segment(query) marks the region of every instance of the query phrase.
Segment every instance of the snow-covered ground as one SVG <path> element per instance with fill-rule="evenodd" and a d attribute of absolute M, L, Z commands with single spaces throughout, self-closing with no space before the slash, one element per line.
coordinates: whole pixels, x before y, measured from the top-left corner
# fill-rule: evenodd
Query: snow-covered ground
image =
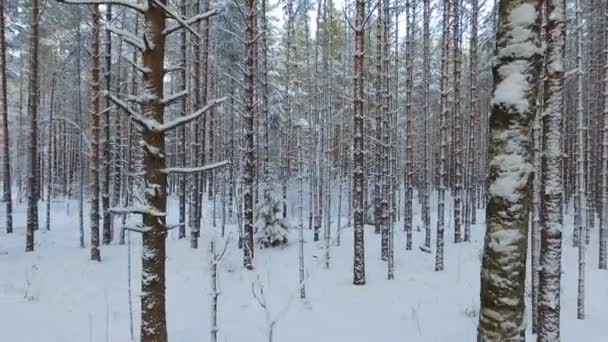
<path fill-rule="evenodd" d="M 242 270 L 242 252 L 236 245 L 236 224 L 227 225 L 227 234 L 232 236 L 226 255 L 220 266 L 219 341 L 234 342 L 267 342 L 267 318 L 276 321 L 273 341 L 278 342 L 366 342 L 413 341 L 420 342 L 475 341 L 478 308 L 480 259 L 483 242 L 483 224 L 473 227 L 473 242 L 456 245 L 451 243 L 453 235 L 449 219 L 446 238 L 445 272 L 434 272 L 434 254 L 422 253 L 418 247 L 424 239 L 424 231 L 414 231 L 414 250 L 406 251 L 402 223 L 397 223 L 395 233 L 395 280 L 387 280 L 387 264 L 380 260 L 380 240 L 371 227 L 366 228 L 366 287 L 352 286 L 352 229 L 345 229 L 340 246 L 331 246 L 331 269 L 325 269 L 323 260 L 324 242 L 315 243 L 309 230 L 305 231 L 306 268 L 309 278 L 306 284 L 307 300 L 299 299 L 297 232 L 291 230 L 289 247 L 273 250 L 256 250 L 254 272 Z M 14 342 L 116 342 L 129 341 L 128 248 L 115 243 L 101 248 L 102 263 L 89 262 L 89 249 L 78 248 L 78 222 L 75 202 L 71 206 L 71 215 L 66 215 L 65 203 L 53 203 L 52 230 L 36 232 L 36 252 L 25 254 L 25 207 L 17 206 L 15 234 L 7 235 L 3 228 L 0 235 L 0 340 Z M 188 240 L 177 240 L 177 231 L 172 231 L 167 242 L 167 311 L 169 337 L 172 342 L 209 341 L 210 290 L 208 239 L 210 210 L 206 210 L 200 250 L 190 250 Z M 587 320 L 576 320 L 577 250 L 571 247 L 571 228 L 566 226 L 564 236 L 562 295 L 562 341 L 608 342 L 608 272 L 597 271 L 597 230 L 592 231 L 593 238 L 587 254 Z M 139 333 L 140 237 L 132 233 L 132 292 L 135 336 Z M 264 311 L 252 295 L 252 283 L 263 286 L 269 312 Z M 170 211 L 169 222 L 177 222 L 177 209 Z M 0 227 L 4 224 L 4 212 L 2 207 Z M 478 211 L 480 222 L 484 211 Z"/>

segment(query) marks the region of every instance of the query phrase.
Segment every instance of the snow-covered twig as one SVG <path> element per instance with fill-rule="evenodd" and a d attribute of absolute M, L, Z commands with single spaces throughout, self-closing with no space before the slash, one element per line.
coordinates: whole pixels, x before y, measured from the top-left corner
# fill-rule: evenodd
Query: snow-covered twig
<path fill-rule="evenodd" d="M 125 55 L 121 55 L 121 59 L 122 58 L 130 64 L 130 65 L 134 67 L 143 74 L 149 73 L 150 71 L 150 69 L 143 66 L 135 61 L 134 61 L 127 56 Z"/>
<path fill-rule="evenodd" d="M 121 39 L 134 47 L 135 47 L 142 51 L 145 50 L 145 45 L 144 41 L 129 32 L 115 27 L 111 25 L 108 25 L 104 28 L 107 30 L 121 38 Z"/>
<path fill-rule="evenodd" d="M 153 2 L 167 14 L 170 16 L 180 24 L 180 26 L 186 29 L 192 33 L 195 37 L 200 39 L 198 32 L 190 27 L 190 26 L 180 15 L 169 8 L 164 4 L 161 2 L 157 0 L 153 0 Z"/>
<path fill-rule="evenodd" d="M 225 101 L 228 98 L 224 97 L 222 98 L 216 99 L 209 101 L 207 105 L 194 113 L 185 116 L 179 117 L 156 128 L 153 130 L 162 131 L 167 131 L 178 127 L 194 120 L 201 116 L 213 108 L 217 105 Z"/>
<path fill-rule="evenodd" d="M 126 103 L 112 95 L 111 93 L 107 92 L 106 91 L 106 96 L 119 107 L 126 112 L 133 121 L 141 126 L 145 129 L 149 130 L 153 130 L 153 127 L 143 118 L 138 114 L 133 111 Z"/>
<path fill-rule="evenodd" d="M 162 104 L 166 106 L 171 104 L 177 101 L 183 97 L 187 96 L 189 94 L 189 90 L 187 89 L 182 91 L 181 91 L 161 100 Z"/>
<path fill-rule="evenodd" d="M 132 226 L 123 226 L 122 229 L 127 231 L 131 231 L 135 232 L 142 233 L 142 234 L 148 232 L 152 230 L 152 227 L 140 225 L 136 225 Z"/>
<path fill-rule="evenodd" d="M 182 65 L 169 65 L 165 67 L 163 71 L 165 74 L 173 72 L 178 71 L 184 70 L 184 66 Z"/>
<path fill-rule="evenodd" d="M 162 172 L 167 174 L 172 173 L 187 174 L 212 170 L 230 164 L 229 160 L 226 160 L 219 162 L 202 166 L 201 167 L 187 168 L 175 167 L 177 168 L 167 168 L 162 170 Z"/>
<path fill-rule="evenodd" d="M 134 214 L 149 215 L 158 217 L 162 217 L 166 216 L 166 213 L 164 212 L 159 211 L 152 208 L 140 207 L 126 207 L 124 208 L 111 208 L 109 209 L 111 213 L 118 214 Z"/>
<path fill-rule="evenodd" d="M 186 26 L 194 24 L 200 21 L 215 15 L 219 14 L 219 10 L 217 9 L 212 9 L 212 10 L 202 13 L 191 18 L 183 21 L 183 22 Z M 164 35 L 168 35 L 184 27 L 185 26 L 180 23 L 178 23 L 178 24 L 167 27 L 163 32 Z"/>

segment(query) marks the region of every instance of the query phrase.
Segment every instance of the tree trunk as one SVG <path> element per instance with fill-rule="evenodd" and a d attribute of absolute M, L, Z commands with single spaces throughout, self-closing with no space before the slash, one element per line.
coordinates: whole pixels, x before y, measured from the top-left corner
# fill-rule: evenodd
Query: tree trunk
<path fill-rule="evenodd" d="M 565 15 L 565 9 L 561 0 L 546 1 L 546 27 L 545 32 L 546 46 L 545 53 L 544 112 L 542 117 L 543 147 L 541 192 L 542 192 L 540 226 L 540 264 L 538 308 L 538 342 L 560 342 L 560 293 L 562 230 L 562 223 L 560 215 L 562 202 L 561 198 L 563 191 L 561 172 L 562 156 L 561 140 L 562 136 L 562 117 L 563 109 L 562 105 L 563 89 L 563 57 L 564 41 L 563 30 Z"/>
<path fill-rule="evenodd" d="M 99 215 L 100 189 L 99 181 L 100 175 L 100 131 L 100 113 L 101 109 L 100 76 L 100 14 L 98 5 L 93 5 L 92 10 L 92 22 L 91 53 L 92 57 L 91 68 L 91 95 L 92 99 L 91 106 L 91 175 L 91 189 L 92 193 L 90 214 L 91 234 L 91 260 L 97 261 L 101 261 L 99 246 L 99 229 L 100 213 Z"/>
<path fill-rule="evenodd" d="M 245 54 L 244 97 L 245 108 L 243 116 L 244 124 L 244 167 L 242 179 L 244 189 L 243 190 L 244 220 L 243 224 L 244 240 L 244 267 L 249 270 L 253 269 L 254 246 L 253 235 L 253 220 L 254 216 L 253 209 L 253 198 L 254 188 L 253 184 L 255 172 L 254 123 L 254 111 L 255 63 L 257 62 L 254 57 L 255 41 L 255 33 L 257 25 L 256 12 L 256 0 L 246 0 L 245 4 L 246 6 L 245 11 L 246 15 L 245 22 Z"/>
<path fill-rule="evenodd" d="M 365 212 L 364 203 L 364 189 L 365 185 L 364 172 L 365 159 L 364 152 L 364 62 L 365 55 L 364 38 L 365 0 L 356 0 L 355 40 L 354 63 L 354 132 L 353 145 L 354 149 L 353 170 L 354 224 L 354 236 L 353 285 L 365 285 L 365 279 L 364 232 L 364 216 Z"/>
<path fill-rule="evenodd" d="M 478 342 L 508 341 L 520 341 L 524 330 L 526 253 L 529 215 L 531 204 L 531 184 L 533 171 L 530 135 L 530 128 L 535 112 L 535 99 L 540 63 L 540 41 L 539 2 L 534 0 L 501 0 L 495 64 L 493 73 L 495 81 L 490 122 L 492 140 L 490 147 L 490 173 L 489 200 L 486 210 L 487 227 L 481 273 L 481 304 L 478 331 Z"/>
<path fill-rule="evenodd" d="M 0 58 L 1 76 L 0 85 L 2 90 L 1 99 L 2 104 L 0 108 L 1 112 L 0 115 L 3 124 L 2 128 L 3 136 L 3 152 L 4 156 L 3 163 L 3 171 L 4 177 L 3 182 L 4 186 L 3 193 L 3 201 L 6 202 L 6 232 L 9 234 L 13 232 L 13 223 L 12 218 L 13 214 L 12 205 L 12 186 L 11 173 L 10 150 L 8 111 L 7 80 L 7 57 L 6 52 L 7 48 L 7 44 L 5 32 L 5 19 L 4 15 L 5 0 L 0 0 Z"/>
<path fill-rule="evenodd" d="M 30 123 L 31 127 L 30 134 L 29 157 L 28 192 L 27 215 L 26 242 L 26 251 L 34 251 L 34 233 L 38 228 L 39 224 L 38 217 L 39 183 L 38 142 L 37 136 L 38 134 L 38 107 L 39 97 L 38 80 L 39 20 L 40 13 L 39 0 L 32 0 L 32 14 L 30 63 L 29 96 L 28 106 Z"/>

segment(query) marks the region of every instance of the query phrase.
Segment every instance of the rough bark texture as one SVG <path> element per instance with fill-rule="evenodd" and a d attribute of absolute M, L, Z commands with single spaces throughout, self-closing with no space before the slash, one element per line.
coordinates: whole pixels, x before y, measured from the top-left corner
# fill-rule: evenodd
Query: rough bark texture
<path fill-rule="evenodd" d="M 364 167 L 365 163 L 364 150 L 364 108 L 363 104 L 364 98 L 364 34 L 365 0 L 356 0 L 355 40 L 354 63 L 354 134 L 353 146 L 354 148 L 353 171 L 353 184 L 354 236 L 353 285 L 365 285 L 365 279 L 364 232 L 364 189 L 365 185 L 364 178 Z"/>
<path fill-rule="evenodd" d="M 562 223 L 560 215 L 562 202 L 561 198 L 563 191 L 561 174 L 562 154 L 561 142 L 562 138 L 562 127 L 563 67 L 562 57 L 564 46 L 563 28 L 565 15 L 562 0 L 548 0 L 546 10 L 546 24 L 545 33 L 546 45 L 545 54 L 544 109 L 542 120 L 543 142 L 542 181 L 541 188 L 542 194 L 540 223 L 541 227 L 539 292 L 538 303 L 538 342 L 560 342 L 560 298 Z"/>
<path fill-rule="evenodd" d="M 539 2 L 534 0 L 502 0 L 500 4 L 499 22 L 494 70 L 494 81 L 493 106 L 490 120 L 491 134 L 489 174 L 489 200 L 486 210 L 487 227 L 481 273 L 481 303 L 477 342 L 520 341 L 525 325 L 524 321 L 526 252 L 528 231 L 528 221 L 531 204 L 531 183 L 533 171 L 530 136 L 530 127 L 535 111 L 535 99 L 540 57 L 540 43 Z"/>
<path fill-rule="evenodd" d="M 439 119 L 439 140 L 440 144 L 439 153 L 439 173 L 438 196 L 436 239 L 436 250 L 435 271 L 442 271 L 444 268 L 444 238 L 445 216 L 446 167 L 447 137 L 447 128 L 446 123 L 449 111 L 448 106 L 448 97 L 449 93 L 448 86 L 448 76 L 449 64 L 448 60 L 449 52 L 449 36 L 450 0 L 443 0 L 442 38 L 441 73 L 440 80 L 440 91 L 441 95 Z"/>
<path fill-rule="evenodd" d="M 28 193 L 27 214 L 26 241 L 26 251 L 34 251 L 34 233 L 38 228 L 39 224 L 38 216 L 39 182 L 38 143 L 38 110 L 39 92 L 38 77 L 39 21 L 40 11 L 39 4 L 39 0 L 32 0 L 32 16 L 30 56 L 29 89 L 29 94 L 28 109 L 31 128 L 30 132 L 30 145 L 28 149 L 29 155 Z"/>
<path fill-rule="evenodd" d="M 94 5 L 92 9 L 92 22 L 91 53 L 92 57 L 91 70 L 91 95 L 92 97 L 91 110 L 91 190 L 92 194 L 90 215 L 91 233 L 91 260 L 101 261 L 99 246 L 99 227 L 100 215 L 99 211 L 100 197 L 99 177 L 100 173 L 99 167 L 100 161 L 100 111 L 101 107 L 100 88 L 100 14 L 98 5 Z"/>
<path fill-rule="evenodd" d="M 110 102 L 107 97 L 103 114 L 103 164 L 102 191 L 101 197 L 103 221 L 103 244 L 109 244 L 112 239 L 112 230 L 111 214 L 109 210 L 110 204 L 110 190 L 111 168 L 110 125 Z M 111 86 L 111 65 L 112 61 L 111 56 L 111 34 L 109 30 L 106 30 L 105 40 L 104 63 L 104 70 L 105 90 L 110 92 Z M 112 16 L 112 5 L 106 6 L 106 23 L 110 24 Z"/>
<path fill-rule="evenodd" d="M 143 150 L 144 183 L 143 196 L 145 211 L 142 216 L 143 226 L 147 231 L 143 234 L 142 266 L 141 327 L 141 341 L 167 342 L 167 335 L 165 300 L 165 270 L 166 248 L 165 242 L 167 234 L 165 221 L 167 196 L 166 191 L 167 175 L 161 171 L 166 167 L 165 152 L 165 132 L 147 129 L 143 129 L 140 144 Z M 143 76 L 144 93 L 149 94 L 146 102 L 142 104 L 143 115 L 145 119 L 162 124 L 164 120 L 164 105 L 162 101 L 164 90 L 163 78 L 164 74 L 165 38 L 163 31 L 165 27 L 165 14 L 161 8 L 149 1 L 149 6 L 144 15 L 146 31 L 145 39 L 149 42 L 143 52 L 143 64 L 149 71 Z M 167 0 L 158 0 L 164 5 Z"/>
<path fill-rule="evenodd" d="M 255 127 L 254 122 L 254 112 L 255 62 L 254 56 L 255 44 L 255 33 L 257 24 L 256 17 L 256 0 L 246 0 L 245 7 L 246 18 L 245 19 L 245 59 L 244 63 L 245 69 L 244 82 L 244 101 L 245 105 L 243 117 L 244 123 L 244 151 L 243 155 L 244 159 L 243 176 L 243 194 L 244 216 L 243 224 L 244 240 L 244 267 L 249 270 L 253 269 L 254 244 L 253 237 L 253 202 L 255 167 L 254 131 Z"/>

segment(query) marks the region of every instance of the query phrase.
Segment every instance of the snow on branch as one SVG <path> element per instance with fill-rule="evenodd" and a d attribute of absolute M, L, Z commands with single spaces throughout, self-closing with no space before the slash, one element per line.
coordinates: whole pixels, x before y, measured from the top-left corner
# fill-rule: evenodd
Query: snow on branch
<path fill-rule="evenodd" d="M 135 225 L 131 226 L 123 226 L 122 229 L 124 230 L 131 231 L 135 232 L 142 233 L 142 234 L 150 231 L 153 229 L 152 227 L 140 225 Z"/>
<path fill-rule="evenodd" d="M 142 51 L 145 50 L 145 45 L 144 41 L 131 33 L 125 30 L 120 29 L 111 25 L 107 25 L 106 24 L 105 29 L 113 33 L 122 39 L 122 40 L 135 47 Z"/>
<path fill-rule="evenodd" d="M 143 14 L 148 8 L 146 4 L 137 3 L 133 1 L 125 0 L 56 0 L 57 2 L 67 4 L 73 4 L 96 5 L 115 5 L 127 7 L 135 10 Z"/>
<path fill-rule="evenodd" d="M 194 120 L 201 116 L 213 108 L 217 105 L 225 101 L 228 98 L 224 97 L 223 98 L 211 100 L 206 106 L 199 110 L 191 114 L 185 116 L 179 117 L 171 121 L 161 125 L 154 129 L 160 131 L 167 131 L 175 128 L 185 124 Z"/>
<path fill-rule="evenodd" d="M 177 101 L 183 97 L 187 96 L 189 93 L 189 89 L 188 91 L 187 89 L 182 91 L 169 96 L 169 97 L 162 99 L 162 104 L 166 106 L 171 104 Z"/>
<path fill-rule="evenodd" d="M 106 96 L 119 107 L 126 112 L 133 121 L 138 124 L 144 128 L 148 130 L 153 130 L 153 126 L 150 125 L 148 121 L 147 121 L 138 114 L 133 111 L 127 104 L 114 96 L 108 92 L 106 92 Z"/>
<path fill-rule="evenodd" d="M 183 174 L 187 174 L 207 171 L 222 167 L 226 165 L 230 164 L 230 162 L 226 160 L 219 162 L 202 166 L 201 167 L 187 168 L 167 168 L 162 170 L 162 172 L 167 174 L 174 173 Z"/>
<path fill-rule="evenodd" d="M 152 71 L 148 68 L 143 66 L 135 61 L 124 55 L 121 56 L 121 57 L 130 64 L 143 74 L 149 73 Z"/>
<path fill-rule="evenodd" d="M 161 2 L 157 0 L 153 0 L 154 4 L 156 5 L 160 8 L 167 14 L 174 19 L 179 23 L 181 27 L 185 28 L 189 31 L 196 37 L 200 39 L 198 32 L 191 28 L 189 24 L 177 13 L 169 8 L 164 4 Z"/>
<path fill-rule="evenodd" d="M 166 213 L 152 208 L 150 207 L 137 206 L 133 207 L 115 208 L 110 208 L 109 211 L 115 214 L 134 214 L 149 215 L 158 217 L 162 217 L 166 216 Z"/>
<path fill-rule="evenodd" d="M 167 27 L 163 32 L 164 35 L 168 35 L 186 26 L 190 30 L 192 29 L 188 26 L 215 15 L 220 13 L 219 9 L 212 9 L 212 10 L 202 13 L 191 18 L 183 21 L 183 25 L 180 21 L 178 24 Z"/>
<path fill-rule="evenodd" d="M 165 74 L 173 72 L 178 71 L 184 70 L 184 66 L 182 65 L 169 65 L 165 67 L 163 71 Z"/>

